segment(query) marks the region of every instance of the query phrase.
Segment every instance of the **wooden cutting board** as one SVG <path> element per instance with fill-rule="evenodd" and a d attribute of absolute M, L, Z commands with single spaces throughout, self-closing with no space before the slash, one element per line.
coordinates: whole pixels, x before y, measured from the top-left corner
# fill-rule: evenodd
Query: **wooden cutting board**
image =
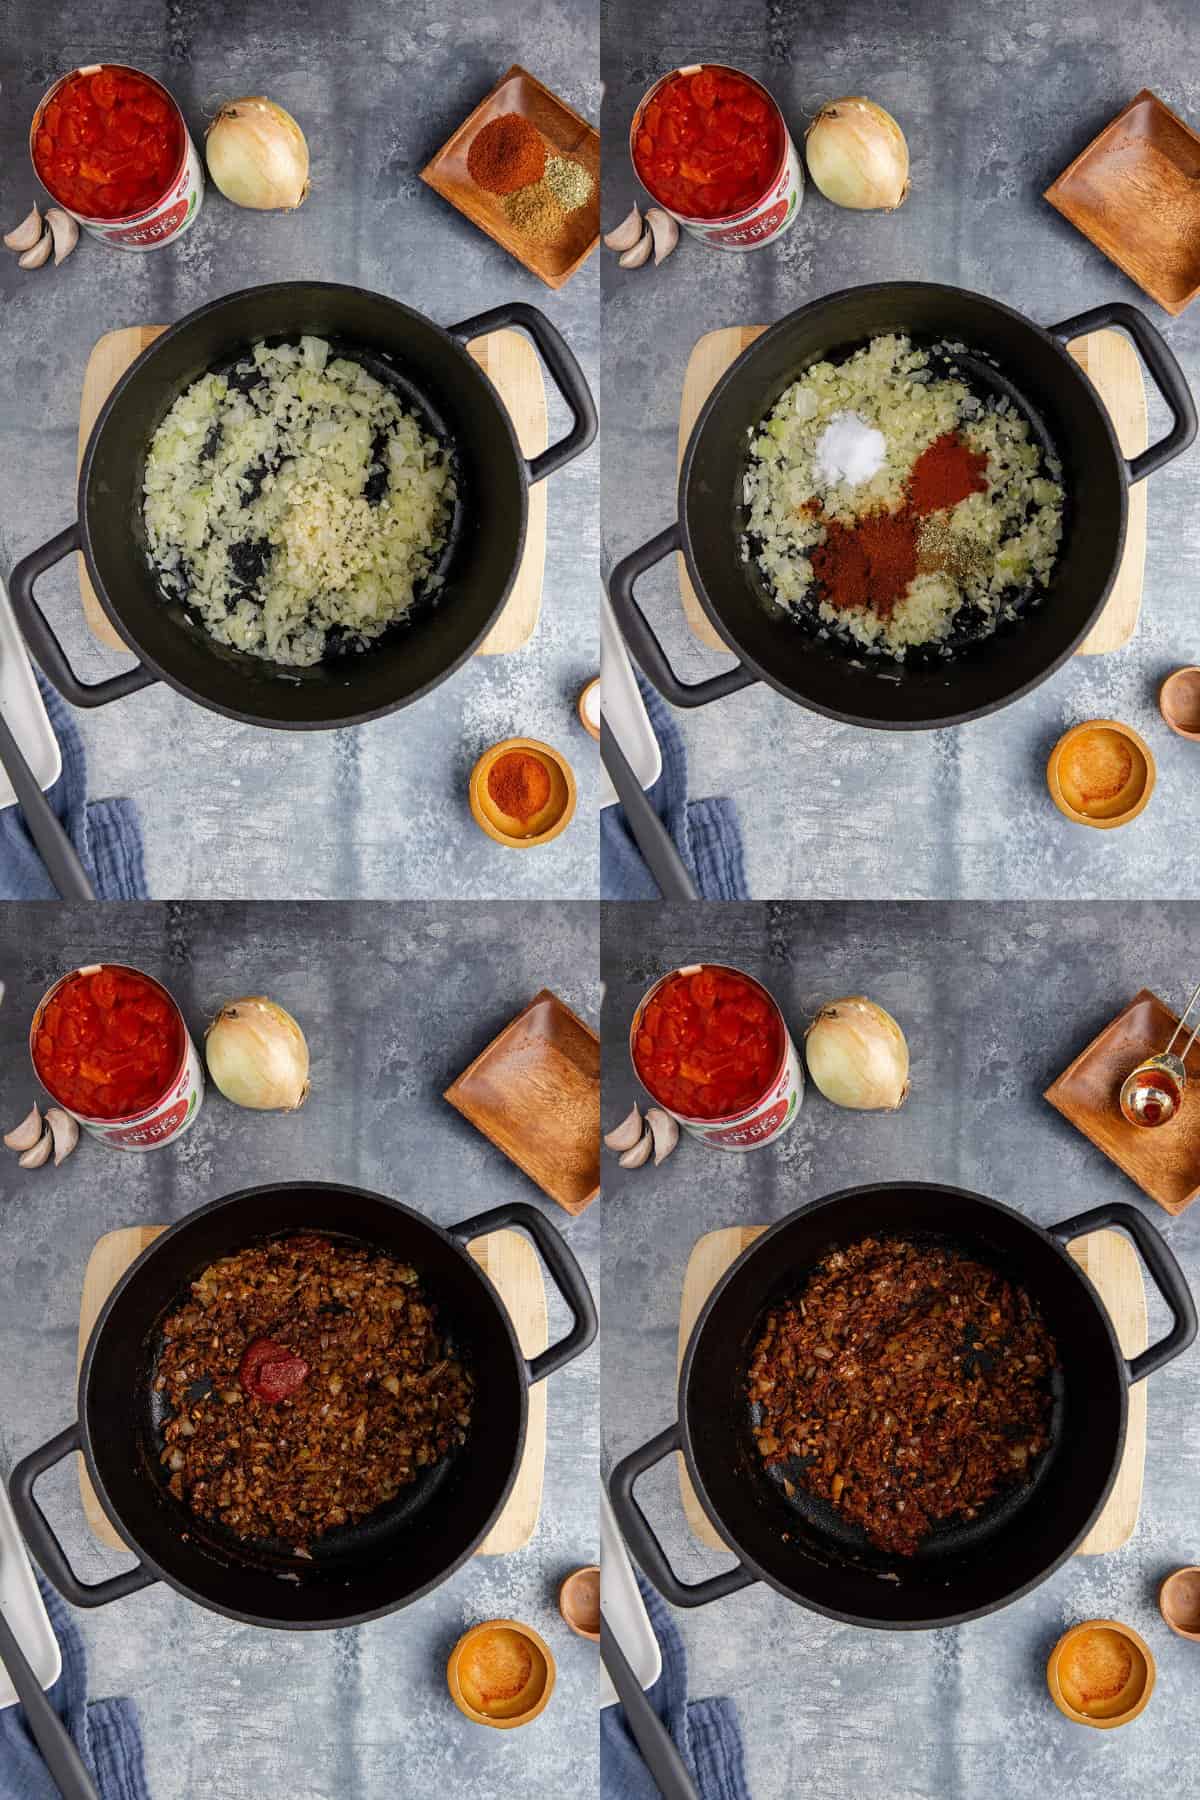
<path fill-rule="evenodd" d="M 514 1324 L 523 1356 L 531 1358 L 546 1348 L 548 1340 L 546 1293 L 538 1259 L 530 1243 L 516 1231 L 502 1230 L 473 1241 L 468 1251 L 496 1288 Z M 546 1439 L 546 1381 L 529 1389 L 527 1435 L 521 1468 L 502 1514 L 476 1553 L 496 1556 L 522 1548 L 532 1538 L 539 1516 L 543 1485 Z M 80 1365 L 96 1319 L 113 1288 L 133 1262 L 164 1228 L 150 1226 L 118 1229 L 103 1236 L 93 1250 L 84 1276 L 77 1357 Z M 93 1535 L 102 1545 L 119 1550 L 128 1549 L 100 1504 L 80 1454 L 78 1468 L 82 1507 Z"/>
<path fill-rule="evenodd" d="M 1142 1351 L 1148 1342 L 1146 1296 L 1139 1262 L 1131 1243 L 1117 1231 L 1102 1230 L 1073 1241 L 1068 1251 L 1092 1281 L 1112 1318 L 1123 1354 L 1129 1359 Z M 1130 1388 L 1126 1444 L 1116 1483 L 1101 1515 L 1075 1554 L 1100 1554 L 1120 1548 L 1130 1539 L 1136 1526 L 1142 1494 L 1147 1426 L 1147 1382 L 1143 1380 Z M 748 1226 L 716 1230 L 697 1240 L 688 1263 L 683 1286 L 677 1360 L 680 1366 L 696 1320 L 716 1283 L 741 1253 L 763 1233 L 764 1227 Z M 677 1458 L 682 1503 L 692 1533 L 706 1546 L 720 1550 L 728 1549 L 700 1505 L 681 1454 Z"/>
<path fill-rule="evenodd" d="M 1076 340 L 1067 348 L 1096 388 L 1112 418 L 1123 454 L 1130 458 L 1146 448 L 1148 437 L 1147 402 L 1140 364 L 1131 342 L 1114 330 L 1103 330 Z M 1125 647 L 1137 628 L 1142 596 L 1147 526 L 1147 482 L 1143 480 L 1130 488 L 1126 541 L 1121 566 L 1103 613 L 1081 645 L 1077 655 L 1101 654 Z M 679 423 L 678 460 L 680 467 L 696 418 L 721 376 L 766 327 L 739 326 L 716 330 L 703 336 L 693 348 L 685 375 Z M 685 613 L 693 634 L 707 646 L 728 653 L 728 648 L 704 613 L 690 581 L 682 553 L 677 558 L 679 585 Z"/>
<path fill-rule="evenodd" d="M 535 456 L 547 446 L 547 403 L 541 367 L 531 344 L 518 332 L 506 329 L 480 338 L 468 346 L 468 351 L 496 388 L 512 418 L 522 452 L 527 457 Z M 532 636 L 540 615 L 546 543 L 548 481 L 530 487 L 526 544 L 521 566 L 504 611 L 483 641 L 477 655 L 503 654 L 521 648 Z M 81 399 L 77 462 L 80 466 L 90 434 L 104 402 L 128 367 L 167 327 L 146 324 L 107 332 L 93 348 L 85 370 Z M 107 647 L 129 651 L 99 605 L 81 553 L 77 559 L 80 591 L 85 617 L 94 636 Z"/>

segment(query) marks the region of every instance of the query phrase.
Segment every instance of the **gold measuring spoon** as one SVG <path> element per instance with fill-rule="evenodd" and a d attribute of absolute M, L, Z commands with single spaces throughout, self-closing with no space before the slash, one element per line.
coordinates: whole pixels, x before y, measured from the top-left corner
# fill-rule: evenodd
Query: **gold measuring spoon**
<path fill-rule="evenodd" d="M 1179 1111 L 1187 1084 L 1186 1058 L 1200 1032 L 1200 1019 L 1180 1054 L 1174 1052 L 1173 1047 L 1200 995 L 1199 983 L 1191 996 L 1164 1051 L 1139 1063 L 1126 1078 L 1120 1090 L 1120 1105 L 1123 1116 L 1133 1125 L 1152 1128 L 1169 1123 Z"/>

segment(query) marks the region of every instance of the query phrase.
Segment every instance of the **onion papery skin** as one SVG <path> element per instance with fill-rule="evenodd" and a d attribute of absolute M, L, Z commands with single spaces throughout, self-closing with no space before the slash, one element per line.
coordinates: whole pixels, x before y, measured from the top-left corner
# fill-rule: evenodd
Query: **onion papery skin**
<path fill-rule="evenodd" d="M 805 152 L 809 171 L 816 186 L 832 202 L 848 209 L 893 211 L 901 205 L 909 192 L 909 154 L 906 139 L 897 121 L 886 110 L 863 96 L 849 96 L 826 103 L 807 130 Z"/>
<path fill-rule="evenodd" d="M 304 133 L 290 113 L 266 96 L 247 96 L 224 103 L 206 133 L 206 159 L 211 177 L 224 196 L 236 205 L 253 210 L 293 211 L 301 205 L 309 192 L 309 152 Z"/>
<path fill-rule="evenodd" d="M 896 1111 L 903 1104 L 909 1093 L 909 1052 L 904 1033 L 892 1015 L 863 995 L 838 999 L 823 1006 L 806 1033 L 805 1051 L 809 1072 L 820 1092 L 835 1104 L 855 1110 Z"/>
<path fill-rule="evenodd" d="M 206 1032 L 205 1050 L 209 1073 L 221 1093 L 233 1103 L 247 1109 L 290 1112 L 302 1106 L 309 1093 L 309 1050 L 302 1030 L 290 1013 L 264 996 L 251 996 L 225 1003 Z"/>

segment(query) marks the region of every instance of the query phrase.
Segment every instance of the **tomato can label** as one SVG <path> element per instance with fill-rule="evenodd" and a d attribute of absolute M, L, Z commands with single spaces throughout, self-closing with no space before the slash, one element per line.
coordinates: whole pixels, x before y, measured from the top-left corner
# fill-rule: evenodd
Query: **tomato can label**
<path fill-rule="evenodd" d="M 179 1138 L 191 1126 L 203 1102 L 205 1086 L 203 1064 L 177 1003 L 160 982 L 138 970 L 129 970 L 155 986 L 174 1011 L 182 1033 L 183 1051 L 179 1068 L 158 1099 L 138 1113 L 115 1119 L 94 1118 L 64 1104 L 49 1087 L 55 1104 L 71 1115 L 85 1131 L 115 1149 L 136 1152 L 151 1151 Z M 66 983 L 89 970 L 75 970 L 62 977 L 48 990 L 36 1008 L 30 1033 L 31 1047 L 45 1008 Z"/>
<path fill-rule="evenodd" d="M 711 1148 L 739 1153 L 754 1150 L 780 1137 L 794 1121 L 804 1098 L 804 1071 L 780 1007 L 759 979 L 724 963 L 719 967 L 752 982 L 772 1007 L 781 1030 L 783 1046 L 781 1065 L 763 1095 L 742 1112 L 715 1119 L 694 1118 L 680 1113 L 653 1095 L 654 1104 L 674 1118 L 681 1128 Z M 656 981 L 636 1006 L 630 1030 L 631 1052 L 644 1010 L 671 975 Z"/>
<path fill-rule="evenodd" d="M 181 163 L 163 195 L 148 208 L 137 214 L 115 219 L 95 219 L 77 211 L 55 198 L 55 205 L 68 212 L 87 233 L 114 247 L 138 253 L 155 250 L 178 238 L 191 226 L 200 211 L 204 194 L 204 177 L 201 161 L 180 108 L 166 88 L 144 72 L 125 65 L 109 65 L 123 69 L 152 83 L 174 112 L 182 131 L 183 147 Z M 69 76 L 62 77 L 47 93 L 36 108 L 30 135 L 31 143 L 44 110 Z"/>

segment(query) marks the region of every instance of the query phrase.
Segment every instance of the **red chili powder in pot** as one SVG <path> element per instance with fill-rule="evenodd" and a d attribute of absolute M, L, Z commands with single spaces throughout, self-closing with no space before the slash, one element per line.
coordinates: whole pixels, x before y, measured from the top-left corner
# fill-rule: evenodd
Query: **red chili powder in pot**
<path fill-rule="evenodd" d="M 528 120 L 518 114 L 503 114 L 493 119 L 481 129 L 472 142 L 468 154 L 468 169 L 473 182 L 496 195 L 507 195 L 538 181 L 544 172 L 546 157 L 545 145 L 540 135 Z"/>
<path fill-rule="evenodd" d="M 828 522 L 825 542 L 811 553 L 812 568 L 828 602 L 837 609 L 870 608 L 882 618 L 888 619 L 917 572 L 917 526 L 912 513 L 907 509 L 896 513 L 872 512 L 850 528 L 835 520 Z"/>
<path fill-rule="evenodd" d="M 908 484 L 911 509 L 920 516 L 951 508 L 972 494 L 986 489 L 987 454 L 974 452 L 957 432 L 949 432 L 941 435 L 930 444 L 914 464 Z"/>
<path fill-rule="evenodd" d="M 490 797 L 499 810 L 509 817 L 526 822 L 543 809 L 551 796 L 551 777 L 543 762 L 536 756 L 521 750 L 513 750 L 499 757 L 488 771 L 487 784 Z"/>

